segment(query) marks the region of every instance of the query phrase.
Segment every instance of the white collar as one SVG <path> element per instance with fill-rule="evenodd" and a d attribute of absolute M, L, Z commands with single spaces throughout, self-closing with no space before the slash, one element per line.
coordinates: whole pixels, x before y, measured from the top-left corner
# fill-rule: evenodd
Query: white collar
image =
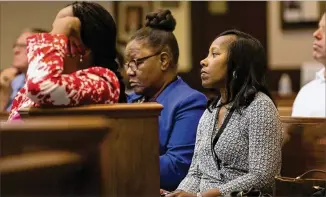
<path fill-rule="evenodd" d="M 325 73 L 324 75 L 325 71 L 325 67 L 323 68 L 317 72 L 316 73 L 316 80 L 320 81 L 321 82 L 325 82 Z"/>

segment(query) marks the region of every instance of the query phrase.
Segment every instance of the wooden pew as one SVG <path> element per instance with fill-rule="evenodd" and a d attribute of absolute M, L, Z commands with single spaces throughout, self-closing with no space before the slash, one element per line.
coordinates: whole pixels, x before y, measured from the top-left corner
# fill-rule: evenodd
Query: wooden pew
<path fill-rule="evenodd" d="M 277 108 L 279 112 L 279 115 L 282 116 L 291 116 L 292 114 L 292 106 L 278 106 Z"/>
<path fill-rule="evenodd" d="M 7 112 L 0 112 L 0 121 L 6 121 L 8 119 L 9 115 L 9 113 Z"/>
<path fill-rule="evenodd" d="M 158 117 L 163 106 L 156 103 L 144 103 L 142 104 L 123 104 L 101 105 L 93 105 L 81 107 L 67 108 L 46 109 L 36 108 L 24 109 L 20 111 L 21 116 L 25 119 L 29 117 L 50 116 L 95 115 L 101 115 L 105 117 L 110 125 L 111 129 L 101 146 L 101 167 L 102 175 L 105 187 L 103 193 L 104 196 L 117 197 L 134 196 L 151 197 L 159 195 L 160 182 L 159 167 L 159 150 Z"/>
<path fill-rule="evenodd" d="M 277 106 L 280 107 L 278 106 L 292 107 L 293 104 L 297 94 L 295 93 L 288 95 L 279 95 L 278 92 L 272 92 L 272 96 Z"/>
<path fill-rule="evenodd" d="M 59 118 L 50 117 L 46 118 L 39 118 L 24 120 L 24 122 L 6 123 L 2 122 L 0 134 L 1 138 L 0 165 L 1 187 L 1 196 L 84 196 L 95 195 L 99 196 L 101 192 L 101 186 L 100 167 L 99 162 L 95 163 L 93 160 L 97 152 L 100 142 L 109 130 L 110 127 L 104 118 L 96 117 L 81 117 Z"/>
<path fill-rule="evenodd" d="M 282 151 L 282 167 L 281 176 L 296 177 L 300 175 L 309 170 L 316 169 L 326 170 L 326 118 L 310 118 L 292 117 L 282 116 L 281 120 L 283 124 L 285 135 L 284 143 Z M 312 177 L 318 178 L 321 174 L 312 174 Z M 323 179 L 326 176 L 322 175 Z"/>

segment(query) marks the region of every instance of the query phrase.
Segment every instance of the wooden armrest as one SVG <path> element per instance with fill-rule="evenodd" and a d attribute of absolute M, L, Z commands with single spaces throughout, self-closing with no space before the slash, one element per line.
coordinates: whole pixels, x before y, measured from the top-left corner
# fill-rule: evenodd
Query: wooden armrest
<path fill-rule="evenodd" d="M 298 117 L 284 116 L 279 117 L 281 118 L 281 122 L 283 123 L 292 124 L 322 124 L 326 123 L 326 118 L 304 117 Z"/>
<path fill-rule="evenodd" d="M 161 104 L 156 103 L 152 103 L 135 103 L 129 104 L 125 103 L 107 104 L 96 104 L 84 106 L 76 107 L 54 108 L 34 108 L 36 107 L 28 108 L 23 108 L 19 110 L 19 112 L 23 119 L 34 116 L 54 116 L 75 115 L 95 115 L 93 114 L 104 116 L 109 116 L 112 118 L 125 118 L 129 117 L 129 118 L 142 116 L 143 117 L 147 117 L 158 116 L 163 108 Z"/>
<path fill-rule="evenodd" d="M 52 166 L 56 166 L 73 163 L 77 163 L 81 161 L 81 156 L 75 153 L 64 151 L 42 151 L 44 152 L 28 153 L 20 155 L 10 156 L 0 158 L 0 172 L 1 174 L 21 171 L 38 168 L 44 168 Z"/>

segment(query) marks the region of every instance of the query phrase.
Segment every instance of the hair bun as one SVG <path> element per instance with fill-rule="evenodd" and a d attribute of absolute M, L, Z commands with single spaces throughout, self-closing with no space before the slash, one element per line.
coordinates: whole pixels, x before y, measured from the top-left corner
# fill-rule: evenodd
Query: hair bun
<path fill-rule="evenodd" d="M 160 10 L 156 12 L 152 12 L 146 15 L 146 22 L 145 26 L 146 26 L 150 27 L 154 29 L 158 29 L 173 32 L 174 30 L 176 25 L 176 21 L 172 15 L 170 10 L 166 9 L 164 10 Z"/>

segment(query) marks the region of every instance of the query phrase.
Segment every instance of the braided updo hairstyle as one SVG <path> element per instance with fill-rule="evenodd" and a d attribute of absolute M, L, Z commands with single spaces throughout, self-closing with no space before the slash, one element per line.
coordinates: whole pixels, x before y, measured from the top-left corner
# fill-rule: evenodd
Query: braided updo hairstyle
<path fill-rule="evenodd" d="M 100 5 L 96 3 L 92 2 L 79 2 L 79 1 L 71 4 L 73 11 L 73 15 L 79 19 L 81 23 L 81 38 L 84 44 L 87 48 L 91 49 L 92 53 L 92 59 L 94 65 L 99 66 L 110 69 L 112 71 L 113 71 L 119 80 L 120 86 L 120 91 L 119 102 L 126 102 L 125 87 L 122 77 L 119 71 L 118 72 L 119 67 L 117 62 L 115 61 L 117 53 L 116 48 L 116 25 L 112 17 L 108 11 Z"/>
<path fill-rule="evenodd" d="M 167 52 L 171 55 L 173 64 L 177 66 L 179 55 L 179 49 L 177 41 L 173 32 L 176 25 L 176 21 L 172 15 L 170 10 L 164 9 L 166 10 L 159 10 L 156 12 L 152 12 L 146 15 L 146 22 L 144 27 L 135 32 L 135 34 L 129 40 L 142 40 L 146 41 L 149 46 L 150 47 L 157 51 L 167 48 Z"/>

